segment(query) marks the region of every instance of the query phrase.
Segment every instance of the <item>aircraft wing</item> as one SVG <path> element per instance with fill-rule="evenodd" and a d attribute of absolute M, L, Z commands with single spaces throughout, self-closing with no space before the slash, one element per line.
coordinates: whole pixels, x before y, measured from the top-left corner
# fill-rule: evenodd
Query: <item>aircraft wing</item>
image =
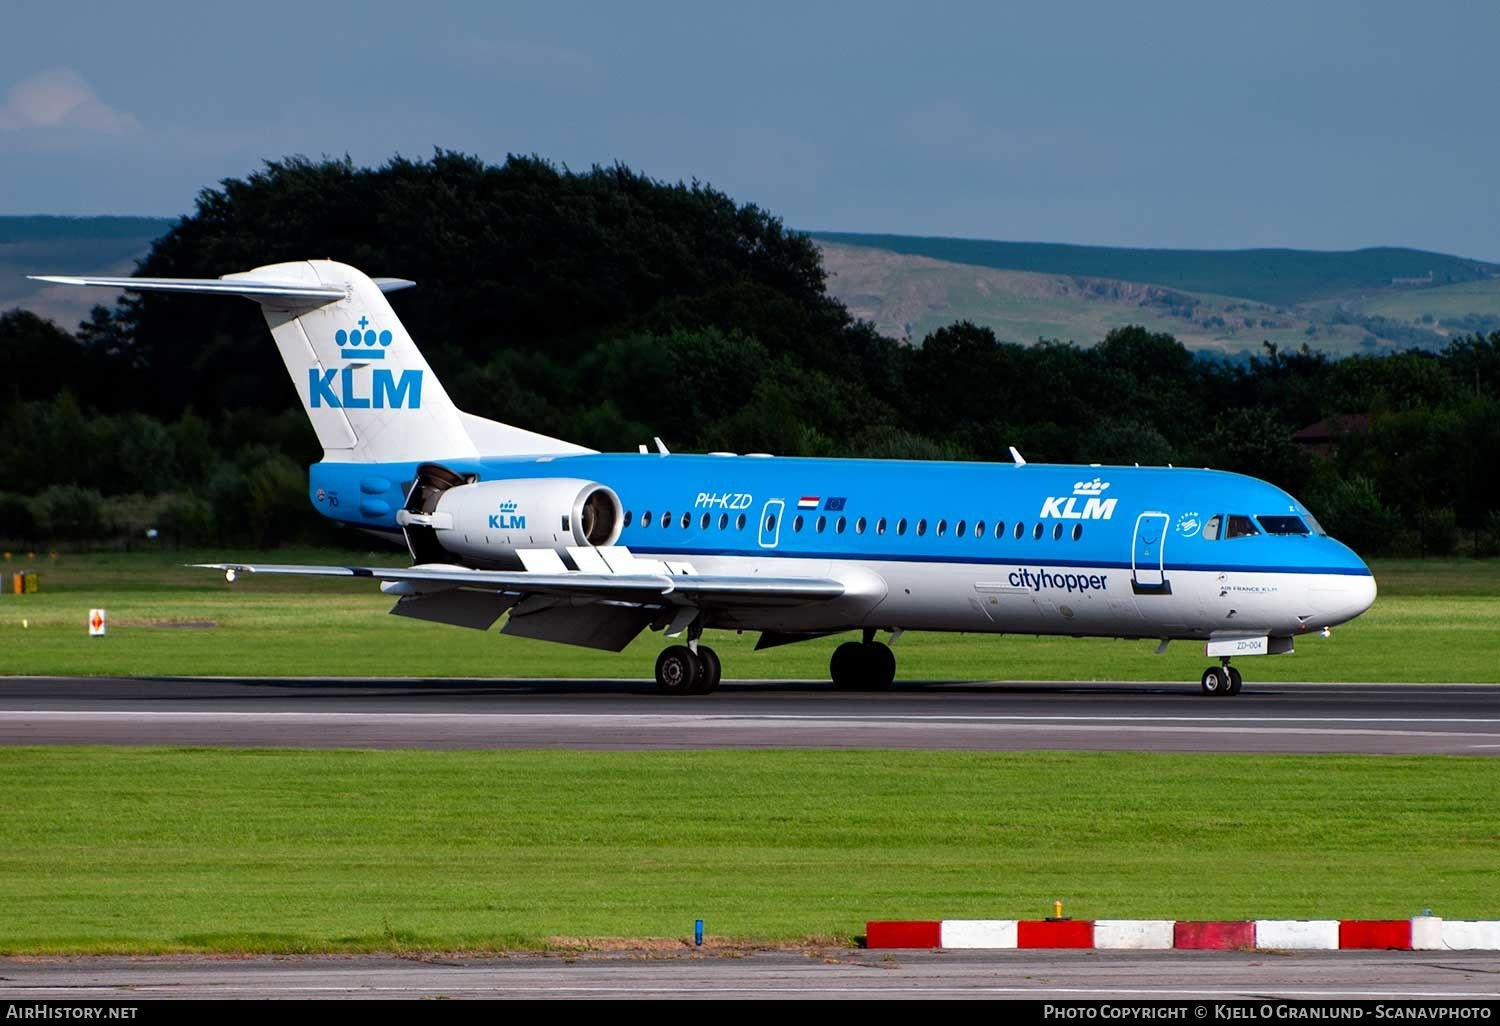
<path fill-rule="evenodd" d="M 489 571 L 444 564 L 426 564 L 405 568 L 227 563 L 195 564 L 201 568 L 221 570 L 231 582 L 240 574 L 362 578 L 381 581 L 381 590 L 398 597 L 391 614 L 487 631 L 508 611 L 504 634 L 620 652 L 642 631 L 652 625 L 675 637 L 708 611 L 800 605 L 838 598 L 847 592 L 844 583 L 830 578 L 699 575 L 686 566 L 657 563 L 663 572 L 654 572 L 653 561 L 645 561 L 653 572 L 596 572 L 566 569 L 554 554 L 541 569 L 521 571 Z"/>
<path fill-rule="evenodd" d="M 218 563 L 193 565 L 200 568 L 224 571 L 226 575 L 251 574 L 363 578 L 393 583 L 406 581 L 413 586 L 406 594 L 423 594 L 455 588 L 479 589 L 525 596 L 532 595 L 699 607 L 795 605 L 841 597 L 846 591 L 844 584 L 831 578 L 736 576 L 685 574 L 624 574 L 579 572 L 486 571 L 447 565 L 422 565 L 406 568 L 361 567 L 349 566 Z M 404 590 L 384 589 L 393 594 L 402 594 Z"/>

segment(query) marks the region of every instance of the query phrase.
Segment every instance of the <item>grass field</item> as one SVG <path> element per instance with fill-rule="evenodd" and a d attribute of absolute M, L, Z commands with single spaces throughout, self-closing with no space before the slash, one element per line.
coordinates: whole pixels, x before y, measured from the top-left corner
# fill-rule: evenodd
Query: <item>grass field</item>
<path fill-rule="evenodd" d="M 647 632 L 623 653 L 597 652 L 387 616 L 391 601 L 368 583 L 244 577 L 232 587 L 214 572 L 186 569 L 180 563 L 224 554 L 108 554 L 0 563 L 0 569 L 39 565 L 43 591 L 31 596 L 0 595 L 0 674 L 73 675 L 389 675 L 649 678 L 663 636 Z M 1373 567 L 1382 592 L 1373 610 L 1324 639 L 1312 636 L 1300 641 L 1295 655 L 1243 661 L 1249 680 L 1500 682 L 1500 561 L 1387 561 Z M 1160 657 L 1151 641 L 912 633 L 896 643 L 900 680 L 1197 680 L 1205 662 L 1200 644 L 1176 643 Z M 708 635 L 726 665 L 726 678 L 825 678 L 834 638 L 753 653 L 754 635 Z M 278 562 L 398 562 L 393 555 L 310 551 L 274 553 Z M 106 608 L 111 624 L 107 638 L 88 638 L 85 618 L 94 605 Z"/>
<path fill-rule="evenodd" d="M 1407 917 L 1428 907 L 1449 918 L 1500 916 L 1500 815 L 1496 761 L 1483 759 L 910 752 L 692 752 L 684 753 L 235 751 L 49 748 L 1 750 L 0 952 L 483 950 L 578 943 L 577 938 L 687 936 L 696 917 L 714 938 L 771 941 L 853 938 L 868 918 L 1041 917 L 1057 898 L 1074 917 Z"/>
<path fill-rule="evenodd" d="M 1411 320 L 1429 313 L 1438 320 L 1472 314 L 1500 316 L 1500 278 L 1492 278 L 1481 281 L 1467 282 L 1432 288 L 1424 288 L 1381 295 L 1353 304 L 1358 311 L 1404 320 Z"/>

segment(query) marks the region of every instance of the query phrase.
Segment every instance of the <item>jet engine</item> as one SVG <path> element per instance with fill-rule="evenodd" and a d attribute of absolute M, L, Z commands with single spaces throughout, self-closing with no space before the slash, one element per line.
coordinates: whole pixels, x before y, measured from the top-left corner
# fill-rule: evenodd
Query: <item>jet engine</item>
<path fill-rule="evenodd" d="M 618 539 L 624 522 L 621 503 L 615 491 L 601 484 L 574 478 L 533 478 L 475 481 L 436 464 L 420 466 L 404 509 L 397 514 L 415 563 L 453 562 L 455 557 L 467 564 L 488 567 L 518 567 L 517 549 L 550 548 L 562 553 L 567 546 L 609 546 Z"/>

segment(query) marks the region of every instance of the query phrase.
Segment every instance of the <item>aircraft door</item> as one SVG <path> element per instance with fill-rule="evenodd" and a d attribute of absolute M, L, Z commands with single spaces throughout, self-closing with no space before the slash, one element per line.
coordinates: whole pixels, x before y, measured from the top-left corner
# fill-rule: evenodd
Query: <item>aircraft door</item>
<path fill-rule="evenodd" d="M 1159 512 L 1145 512 L 1138 516 L 1134 530 L 1132 560 L 1132 583 L 1135 594 L 1171 594 L 1171 588 L 1164 575 L 1164 548 L 1170 519 L 1168 514 Z"/>
<path fill-rule="evenodd" d="M 782 499 L 771 499 L 766 502 L 760 515 L 759 528 L 759 545 L 763 548 L 775 548 L 778 544 L 782 518 L 785 505 Z"/>

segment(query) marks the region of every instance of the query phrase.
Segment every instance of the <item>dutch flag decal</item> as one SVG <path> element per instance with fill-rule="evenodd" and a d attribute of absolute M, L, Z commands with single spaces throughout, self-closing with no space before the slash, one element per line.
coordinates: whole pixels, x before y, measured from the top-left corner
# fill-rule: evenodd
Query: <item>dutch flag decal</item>
<path fill-rule="evenodd" d="M 820 502 L 820 497 L 814 496 L 804 496 L 799 499 L 798 504 L 798 509 L 816 509 Z"/>

